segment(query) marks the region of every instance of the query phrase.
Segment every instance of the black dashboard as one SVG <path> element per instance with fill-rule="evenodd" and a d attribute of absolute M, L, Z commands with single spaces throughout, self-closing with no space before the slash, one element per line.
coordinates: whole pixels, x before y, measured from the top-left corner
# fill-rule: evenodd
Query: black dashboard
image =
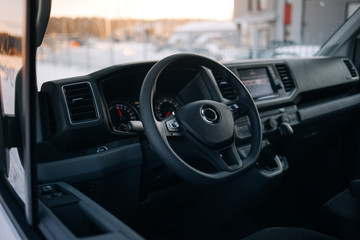
<path fill-rule="evenodd" d="M 41 108 L 43 140 L 39 144 L 46 146 L 39 148 L 39 178 L 45 181 L 56 180 L 52 173 L 62 162 L 65 170 L 72 167 L 66 163 L 84 157 L 98 159 L 103 154 L 109 154 L 122 148 L 138 144 L 138 138 L 142 137 L 142 133 L 132 132 L 128 125 L 129 121 L 140 120 L 139 111 L 139 96 L 143 80 L 149 70 L 156 62 L 143 62 L 113 66 L 84 76 L 43 83 L 39 97 Z M 269 60 L 256 60 L 226 63 L 225 66 L 241 79 L 253 97 L 258 108 L 263 126 L 264 139 L 271 135 L 281 123 L 287 123 L 292 126 L 297 126 L 321 117 L 344 111 L 360 105 L 360 94 L 358 90 L 359 75 L 351 61 L 346 58 L 329 58 L 316 57 L 307 59 Z M 159 120 L 164 118 L 184 104 L 203 99 L 214 99 L 214 94 L 204 85 L 204 80 L 216 82 L 223 99 L 232 100 L 237 98 L 235 90 L 231 86 L 221 75 L 207 69 L 190 66 L 184 66 L 180 68 L 172 68 L 162 74 L 156 88 L 154 107 L 154 115 Z M 244 116 L 236 120 L 235 133 L 240 145 L 245 143 L 250 137 L 250 124 L 248 118 Z M 141 151 L 138 145 L 136 151 Z M 143 157 L 139 156 L 139 163 Z M 74 176 L 80 174 L 74 172 Z"/>

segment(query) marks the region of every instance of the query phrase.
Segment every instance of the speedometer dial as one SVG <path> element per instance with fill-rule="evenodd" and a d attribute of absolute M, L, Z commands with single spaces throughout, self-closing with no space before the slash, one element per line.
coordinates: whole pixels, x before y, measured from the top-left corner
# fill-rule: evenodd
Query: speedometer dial
<path fill-rule="evenodd" d="M 167 117 L 174 111 L 180 107 L 180 105 L 178 101 L 173 97 L 161 97 L 163 98 L 159 98 L 156 102 L 155 108 L 156 114 L 159 120 L 161 120 Z"/>
<path fill-rule="evenodd" d="M 138 115 L 134 109 L 132 107 L 122 103 L 115 103 L 110 106 L 108 110 L 110 115 L 112 127 L 116 131 L 128 132 L 129 130 L 127 124 L 132 120 L 138 120 Z"/>

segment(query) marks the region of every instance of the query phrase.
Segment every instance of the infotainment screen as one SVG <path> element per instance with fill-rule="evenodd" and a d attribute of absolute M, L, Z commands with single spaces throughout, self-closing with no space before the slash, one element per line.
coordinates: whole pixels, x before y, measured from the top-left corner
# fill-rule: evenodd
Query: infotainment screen
<path fill-rule="evenodd" d="M 267 72 L 266 68 L 255 68 L 251 69 L 238 69 L 237 71 L 241 81 L 242 81 L 249 91 L 253 98 L 256 98 L 273 94 L 274 93 L 270 80 L 269 76 Z"/>

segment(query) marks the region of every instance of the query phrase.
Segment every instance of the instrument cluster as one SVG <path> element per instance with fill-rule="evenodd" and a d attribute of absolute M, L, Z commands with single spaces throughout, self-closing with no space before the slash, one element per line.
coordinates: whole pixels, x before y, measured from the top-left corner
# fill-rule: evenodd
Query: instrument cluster
<path fill-rule="evenodd" d="M 110 118 L 110 122 L 112 129 L 116 132 L 130 132 L 129 125 L 130 121 L 140 120 L 140 106 L 139 101 L 140 100 L 136 99 L 131 101 L 125 101 L 121 100 L 112 102 L 109 106 L 108 110 Z M 182 104 L 175 96 L 163 96 L 155 98 L 154 107 L 154 113 L 157 120 L 161 121 L 167 117 L 173 112 L 179 108 Z"/>

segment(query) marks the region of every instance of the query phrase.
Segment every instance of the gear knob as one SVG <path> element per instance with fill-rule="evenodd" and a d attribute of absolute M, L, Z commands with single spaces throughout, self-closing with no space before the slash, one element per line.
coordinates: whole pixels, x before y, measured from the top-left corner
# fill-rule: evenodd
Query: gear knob
<path fill-rule="evenodd" d="M 278 128 L 278 132 L 280 137 L 283 138 L 288 138 L 292 137 L 294 133 L 293 129 L 290 124 L 286 123 L 281 123 Z"/>

